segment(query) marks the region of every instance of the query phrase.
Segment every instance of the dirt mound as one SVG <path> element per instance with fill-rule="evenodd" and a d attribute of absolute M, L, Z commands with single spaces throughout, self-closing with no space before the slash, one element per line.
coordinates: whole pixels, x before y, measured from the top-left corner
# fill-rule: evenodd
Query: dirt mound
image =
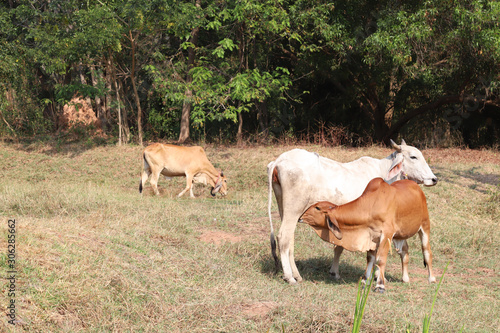
<path fill-rule="evenodd" d="M 101 122 L 96 116 L 91 104 L 86 101 L 86 100 L 79 96 L 76 96 L 71 99 L 71 101 L 63 106 L 63 114 L 59 118 L 59 127 L 63 129 L 69 129 L 81 126 L 85 127 L 94 126 L 96 130 L 101 131 Z"/>

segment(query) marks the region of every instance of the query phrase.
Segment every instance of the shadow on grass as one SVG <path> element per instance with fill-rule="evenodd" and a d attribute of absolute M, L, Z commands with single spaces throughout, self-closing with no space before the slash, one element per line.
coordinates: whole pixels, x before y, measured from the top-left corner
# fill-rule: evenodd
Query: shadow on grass
<path fill-rule="evenodd" d="M 329 273 L 333 258 L 333 254 L 332 257 L 321 257 L 302 260 L 297 260 L 296 263 L 298 269 L 304 281 L 317 282 L 323 282 L 327 284 L 357 284 L 365 272 L 366 266 L 352 265 L 341 260 L 339 268 L 341 279 L 335 280 Z M 274 261 L 271 256 L 261 261 L 261 272 L 267 275 L 277 277 L 282 277 L 283 273 L 280 263 L 276 273 Z M 398 281 L 401 279 L 387 272 L 386 272 L 385 277 L 389 282 Z"/>
<path fill-rule="evenodd" d="M 32 152 L 38 152 L 50 156 L 63 155 L 73 157 L 77 156 L 87 151 L 96 147 L 116 144 L 116 139 L 113 137 L 106 137 L 94 135 L 86 132 L 76 134 L 72 133 L 62 133 L 50 135 L 40 135 L 33 137 L 25 137 L 17 138 L 16 140 L 4 141 L 6 144 L 18 149 L 29 153 Z"/>
<path fill-rule="evenodd" d="M 487 194 L 485 190 L 478 188 L 476 184 L 480 184 L 498 186 L 500 185 L 500 174 L 494 174 L 481 172 L 480 167 L 472 167 L 466 170 L 461 170 L 451 171 L 445 168 L 441 167 L 434 167 L 435 172 L 440 181 L 443 181 L 452 184 L 456 185 L 460 185 L 460 178 L 470 179 L 476 183 L 468 186 L 470 189 L 475 190 L 482 193 Z M 442 176 L 442 172 L 439 171 L 447 171 L 451 172 L 454 176 L 461 177 L 458 178 Z"/>

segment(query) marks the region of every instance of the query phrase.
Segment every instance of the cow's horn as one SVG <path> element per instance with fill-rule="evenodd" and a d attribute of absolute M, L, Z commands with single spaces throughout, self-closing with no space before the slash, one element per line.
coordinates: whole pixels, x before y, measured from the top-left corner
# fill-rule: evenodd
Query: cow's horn
<path fill-rule="evenodd" d="M 212 196 L 215 196 L 216 193 L 219 192 L 220 189 L 222 185 L 222 183 L 220 180 L 216 185 L 216 186 L 212 188 L 211 193 Z"/>
<path fill-rule="evenodd" d="M 401 151 L 401 146 L 396 144 L 391 138 L 390 141 L 391 146 L 399 152 Z"/>

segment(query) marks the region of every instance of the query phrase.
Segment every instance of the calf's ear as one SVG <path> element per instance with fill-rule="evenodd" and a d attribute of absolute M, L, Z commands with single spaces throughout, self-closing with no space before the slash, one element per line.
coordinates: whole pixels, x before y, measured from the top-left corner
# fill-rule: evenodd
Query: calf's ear
<path fill-rule="evenodd" d="M 340 240 L 342 239 L 342 233 L 340 230 L 337 220 L 334 217 L 333 220 L 327 215 L 327 222 L 329 230 L 333 233 L 336 238 Z"/>

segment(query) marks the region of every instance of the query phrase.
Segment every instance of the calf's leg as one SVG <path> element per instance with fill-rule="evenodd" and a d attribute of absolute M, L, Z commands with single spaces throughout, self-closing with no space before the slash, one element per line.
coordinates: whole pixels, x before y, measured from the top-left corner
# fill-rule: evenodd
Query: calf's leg
<path fill-rule="evenodd" d="M 393 242 L 396 249 L 399 255 L 400 255 L 402 267 L 402 278 L 403 282 L 409 282 L 408 268 L 409 258 L 408 249 L 408 245 L 406 240 L 399 240 L 393 239 Z"/>
<path fill-rule="evenodd" d="M 340 279 L 339 268 L 339 263 L 340 257 L 343 251 L 343 247 L 339 246 L 335 246 L 334 253 L 334 258 L 330 269 L 329 272 L 335 280 L 339 280 Z"/>

